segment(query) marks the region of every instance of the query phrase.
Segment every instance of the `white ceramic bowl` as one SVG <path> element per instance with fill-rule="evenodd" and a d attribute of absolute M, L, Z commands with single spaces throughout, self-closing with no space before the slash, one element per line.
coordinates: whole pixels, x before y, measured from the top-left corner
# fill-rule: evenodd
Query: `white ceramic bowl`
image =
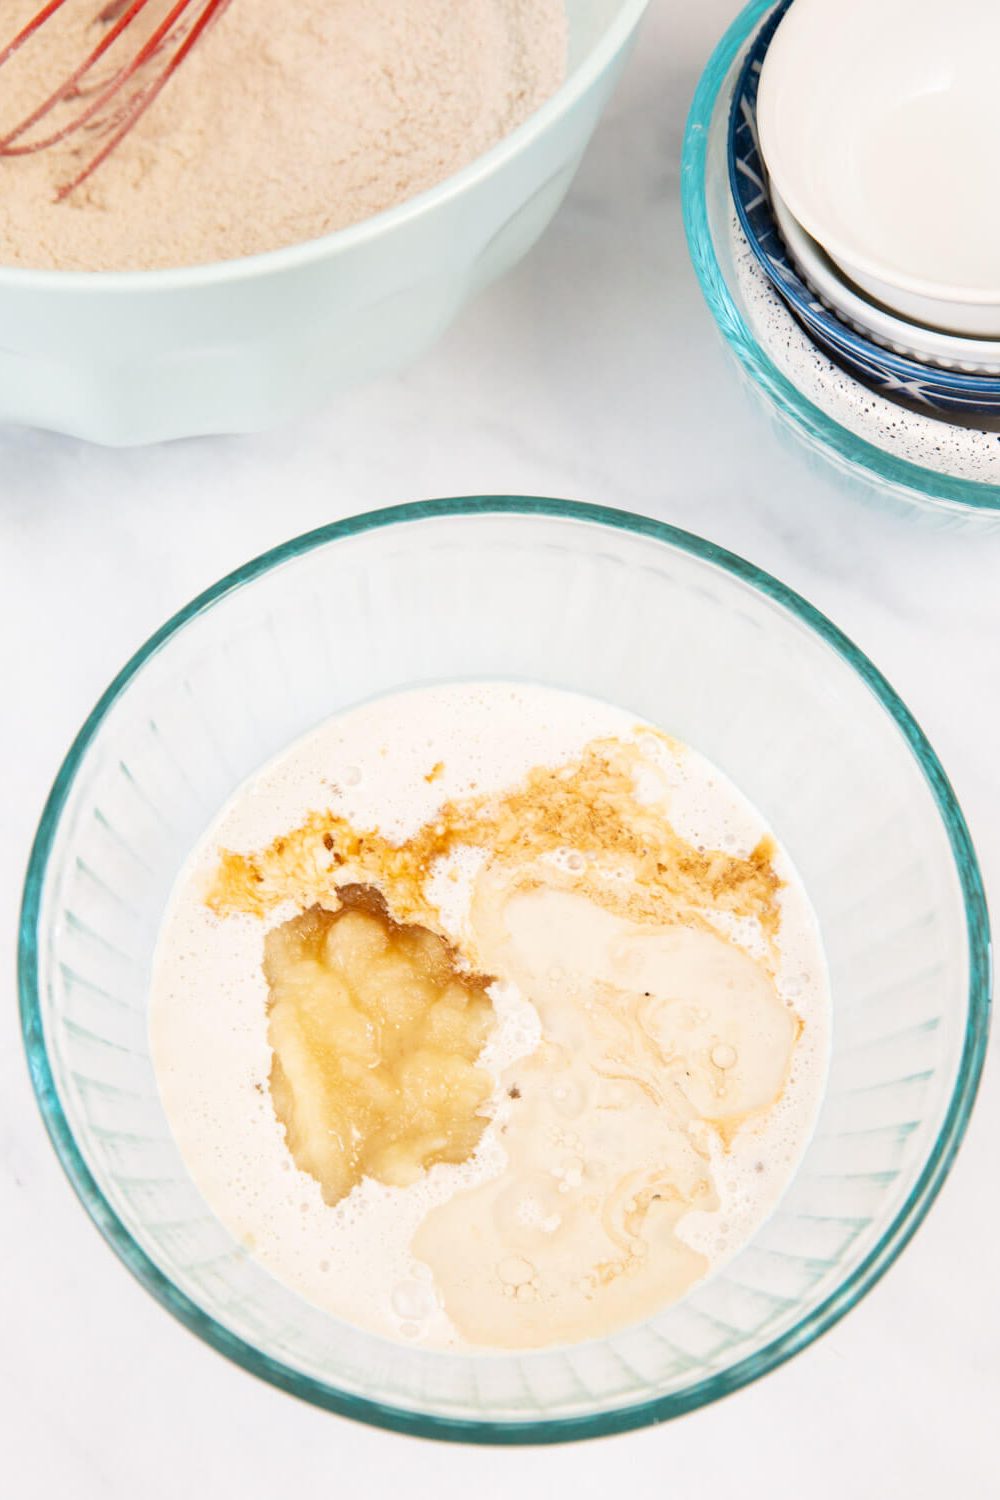
<path fill-rule="evenodd" d="M 963 335 L 1000 339 L 1000 194 L 997 190 L 997 99 L 1000 94 L 1000 4 L 993 0 L 796 0 L 775 36 L 763 65 L 758 100 L 760 145 L 770 176 L 797 220 L 862 291 L 911 321 Z"/>
<path fill-rule="evenodd" d="M 822 248 L 801 226 L 772 184 L 770 196 L 772 211 L 789 254 L 807 284 L 826 306 L 844 319 L 851 328 L 898 354 L 945 369 L 968 374 L 1000 376 L 1000 341 L 966 338 L 906 321 L 860 295 Z"/>
<path fill-rule="evenodd" d="M 517 130 L 469 166 L 429 191 L 367 221 L 314 241 L 240 260 L 170 270 L 85 273 L 0 268 L 0 421 L 47 428 L 109 444 L 127 445 L 198 434 L 260 430 L 321 405 L 339 390 L 407 364 L 437 338 L 472 295 L 516 263 L 547 227 L 569 185 L 626 56 L 627 46 L 649 0 L 566 0 L 570 26 L 568 79 L 560 91 Z"/>

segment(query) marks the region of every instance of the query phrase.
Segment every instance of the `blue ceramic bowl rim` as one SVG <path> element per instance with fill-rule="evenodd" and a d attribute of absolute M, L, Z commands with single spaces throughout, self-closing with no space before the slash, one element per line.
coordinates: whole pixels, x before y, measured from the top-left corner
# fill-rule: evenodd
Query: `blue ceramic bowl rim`
<path fill-rule="evenodd" d="M 885 452 L 842 426 L 805 397 L 773 363 L 747 324 L 731 294 L 716 256 L 708 214 L 705 181 L 710 127 L 733 64 L 764 17 L 773 10 L 776 0 L 750 0 L 721 38 L 699 81 L 688 117 L 682 150 L 681 189 L 683 215 L 692 261 L 710 311 L 745 372 L 801 434 L 852 468 L 939 508 L 989 514 L 1000 513 L 1000 485 L 943 474 Z"/>
<path fill-rule="evenodd" d="M 459 170 L 415 196 L 355 224 L 315 237 L 260 253 L 191 265 L 151 269 L 75 271 L 0 265 L 0 291 L 43 291 L 50 294 L 168 292 L 221 285 L 289 271 L 355 248 L 418 217 L 466 191 L 504 165 L 568 112 L 601 76 L 630 40 L 649 4 L 649 0 L 620 0 L 620 9 L 584 60 L 566 77 L 556 92 L 511 132 Z"/>
<path fill-rule="evenodd" d="M 859 333 L 821 303 L 800 274 L 792 257 L 782 243 L 783 257 L 779 268 L 762 243 L 746 206 L 738 172 L 736 139 L 739 105 L 745 96 L 752 67 L 763 60 L 777 27 L 794 0 L 780 0 L 769 18 L 756 34 L 737 79 L 730 110 L 727 137 L 728 172 L 735 208 L 752 254 L 782 299 L 835 347 L 893 375 L 943 393 L 971 397 L 1000 396 L 1000 377 L 972 374 L 923 363 L 896 353 Z M 781 234 L 767 195 L 766 202 L 771 229 L 781 245 Z"/>
<path fill-rule="evenodd" d="M 331 523 L 263 553 L 200 594 L 156 631 L 113 679 L 82 726 L 57 775 L 42 814 L 26 873 L 19 933 L 19 989 L 23 1035 L 33 1087 L 50 1139 L 78 1198 L 108 1243 L 148 1292 L 193 1333 L 246 1370 L 318 1406 L 378 1426 L 419 1436 L 484 1444 L 540 1444 L 606 1435 L 668 1420 L 729 1394 L 774 1369 L 833 1325 L 879 1280 L 917 1230 L 947 1175 L 968 1124 L 984 1060 L 990 1009 L 990 939 L 983 883 L 968 828 L 942 766 L 917 723 L 882 674 L 838 628 L 798 594 L 757 567 L 713 543 L 657 520 L 603 507 L 541 497 L 485 496 L 443 499 L 397 506 Z M 235 1335 L 179 1290 L 140 1248 L 111 1207 L 83 1159 L 57 1093 L 42 1026 L 39 989 L 40 912 L 49 863 L 62 816 L 84 758 L 107 715 L 148 661 L 192 621 L 223 599 L 290 560 L 363 533 L 424 520 L 482 515 L 553 518 L 636 534 L 699 559 L 755 589 L 821 638 L 862 680 L 896 726 L 925 777 L 947 833 L 964 902 L 969 962 L 968 1015 L 961 1059 L 951 1100 L 936 1142 L 908 1199 L 868 1256 L 824 1302 L 789 1331 L 734 1366 L 683 1391 L 615 1410 L 567 1418 L 505 1421 L 452 1418 L 406 1410 L 350 1393 L 294 1370 Z"/>

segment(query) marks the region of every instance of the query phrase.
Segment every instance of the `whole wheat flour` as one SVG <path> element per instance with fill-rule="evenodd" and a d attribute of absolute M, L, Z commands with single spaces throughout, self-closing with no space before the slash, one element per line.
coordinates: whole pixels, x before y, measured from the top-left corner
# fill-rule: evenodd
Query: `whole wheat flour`
<path fill-rule="evenodd" d="M 54 195 L 95 153 L 94 137 L 27 157 L 0 158 L 0 265 L 88 270 L 178 266 L 243 256 L 303 241 L 363 220 L 440 182 L 503 138 L 555 91 L 565 75 L 566 24 L 563 0 L 302 0 L 278 6 L 274 0 L 232 0 L 140 122 L 99 170 L 61 203 Z M 103 33 L 96 0 L 74 0 L 4 69 L 0 127 L 10 129 L 77 65 Z M 38 0 L 12 0 L 3 8 L 5 40 L 38 9 Z"/>

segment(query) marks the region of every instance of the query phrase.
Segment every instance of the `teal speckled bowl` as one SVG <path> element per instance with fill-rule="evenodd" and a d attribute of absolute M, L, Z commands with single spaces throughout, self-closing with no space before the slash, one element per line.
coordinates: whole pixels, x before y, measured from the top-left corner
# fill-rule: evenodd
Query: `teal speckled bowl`
<path fill-rule="evenodd" d="M 559 92 L 512 134 L 457 174 L 400 206 L 328 236 L 257 256 L 188 268 L 124 272 L 63 272 L 0 268 L 0 421 L 45 428 L 112 445 L 132 445 L 185 436 L 262 430 L 320 405 L 340 390 L 404 366 L 440 335 L 472 295 L 512 267 L 542 234 L 563 199 L 619 73 L 648 0 L 567 0 L 570 30 L 568 79 Z"/>

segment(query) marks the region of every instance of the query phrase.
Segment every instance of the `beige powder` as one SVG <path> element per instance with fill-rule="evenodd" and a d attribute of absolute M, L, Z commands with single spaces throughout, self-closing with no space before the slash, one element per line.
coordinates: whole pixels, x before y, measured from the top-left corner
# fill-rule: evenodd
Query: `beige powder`
<path fill-rule="evenodd" d="M 555 91 L 565 75 L 566 25 L 563 0 L 303 0 L 292 6 L 265 0 L 232 0 L 143 119 L 99 171 L 62 203 L 54 195 L 95 153 L 93 137 L 29 157 L 0 159 L 0 264 L 67 269 L 124 269 L 185 265 L 251 254 L 306 240 L 358 222 L 435 185 L 499 141 Z M 59 83 L 101 36 L 97 0 L 72 0 L 68 22 L 58 18 L 0 73 L 0 127 L 9 129 Z M 38 0 L 14 0 L 3 7 L 3 42 L 38 9 Z"/>

